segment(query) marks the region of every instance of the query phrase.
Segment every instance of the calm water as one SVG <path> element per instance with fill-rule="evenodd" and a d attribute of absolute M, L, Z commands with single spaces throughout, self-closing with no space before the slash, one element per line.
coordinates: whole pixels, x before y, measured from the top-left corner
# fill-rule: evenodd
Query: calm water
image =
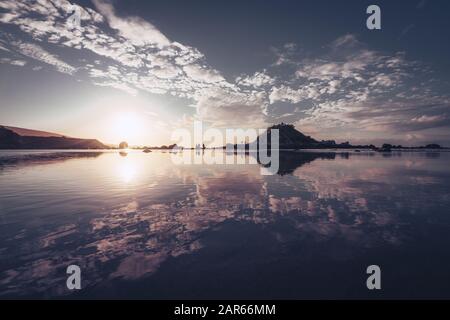
<path fill-rule="evenodd" d="M 63 152 L 52 154 L 45 152 L 2 152 L 0 156 L 0 297 L 135 298 L 450 298 L 450 153 L 309 153 L 288 153 L 281 156 L 280 175 L 262 176 L 259 165 L 173 165 L 169 153 L 156 152 L 150 153 L 132 152 L 125 156 L 115 152 Z M 66 266 L 78 264 L 82 271 L 82 290 L 74 293 L 66 288 Z M 380 265 L 382 272 L 382 290 L 375 292 L 366 289 L 366 267 L 372 264 Z"/>

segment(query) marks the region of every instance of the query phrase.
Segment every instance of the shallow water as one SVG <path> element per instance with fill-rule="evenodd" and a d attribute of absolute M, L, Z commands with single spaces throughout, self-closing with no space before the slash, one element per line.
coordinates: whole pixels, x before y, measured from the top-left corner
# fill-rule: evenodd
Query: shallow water
<path fill-rule="evenodd" d="M 259 164 L 233 165 L 174 165 L 170 153 L 154 152 L 147 154 L 136 151 L 121 155 L 117 152 L 0 151 L 0 297 L 69 298 L 274 298 L 450 298 L 450 153 L 440 152 L 366 153 L 330 152 L 282 153 L 279 175 L 262 175 Z M 66 267 L 72 264 L 80 265 L 82 272 L 82 291 L 69 291 L 66 286 Z M 382 291 L 369 291 L 366 286 L 366 267 L 373 264 L 380 265 L 382 273 Z"/>

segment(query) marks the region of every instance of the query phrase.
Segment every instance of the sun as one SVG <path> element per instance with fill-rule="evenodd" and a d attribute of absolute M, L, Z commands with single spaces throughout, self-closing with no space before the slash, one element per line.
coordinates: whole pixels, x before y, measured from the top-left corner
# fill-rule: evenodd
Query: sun
<path fill-rule="evenodd" d="M 133 112 L 120 112 L 115 115 L 113 119 L 113 123 L 112 128 L 114 131 L 114 136 L 118 137 L 122 140 L 128 141 L 128 144 L 135 144 L 139 141 L 143 134 L 144 129 L 144 125 L 142 120 L 139 115 Z"/>

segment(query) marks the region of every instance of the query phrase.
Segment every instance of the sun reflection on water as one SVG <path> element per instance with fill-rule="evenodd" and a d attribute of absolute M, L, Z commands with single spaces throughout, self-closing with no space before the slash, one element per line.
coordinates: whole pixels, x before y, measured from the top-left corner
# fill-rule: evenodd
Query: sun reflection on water
<path fill-rule="evenodd" d="M 119 164 L 119 166 L 117 170 L 119 177 L 123 182 L 127 184 L 132 182 L 136 177 L 138 170 L 137 165 L 135 161 L 129 157 L 124 156 L 121 160 Z"/>

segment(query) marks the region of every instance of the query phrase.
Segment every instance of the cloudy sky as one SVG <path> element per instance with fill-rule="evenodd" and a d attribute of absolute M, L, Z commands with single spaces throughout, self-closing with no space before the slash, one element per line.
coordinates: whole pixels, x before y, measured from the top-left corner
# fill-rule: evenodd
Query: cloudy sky
<path fill-rule="evenodd" d="M 117 0 L 68 1 L 64 0 L 0 0 L 0 124 L 58 132 L 70 136 L 98 138 L 107 143 L 115 143 L 127 138 L 131 144 L 160 144 L 169 142 L 171 132 L 178 127 L 189 127 L 193 120 L 202 120 L 209 126 L 224 128 L 263 128 L 281 121 L 294 124 L 298 129 L 319 139 L 333 139 L 355 143 L 374 143 L 389 142 L 406 144 L 439 143 L 450 146 L 450 8 L 450 2 L 446 0 L 372 1 L 276 0 L 227 0 L 163 0 L 159 1 Z M 374 2 L 382 8 L 382 30 L 367 30 L 366 25 L 366 7 Z M 73 24 L 69 17 L 80 12 L 80 25 Z"/>

